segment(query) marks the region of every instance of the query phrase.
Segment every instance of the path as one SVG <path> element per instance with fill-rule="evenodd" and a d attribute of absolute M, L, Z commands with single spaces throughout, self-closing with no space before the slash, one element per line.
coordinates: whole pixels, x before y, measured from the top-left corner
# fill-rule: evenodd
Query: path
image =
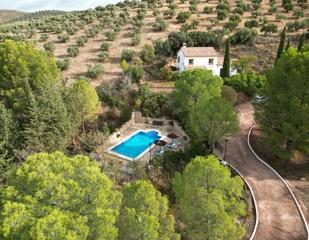
<path fill-rule="evenodd" d="M 228 143 L 227 160 L 235 166 L 245 177 L 253 189 L 257 201 L 259 214 L 259 224 L 255 240 L 303 240 L 307 239 L 306 233 L 303 223 L 293 199 L 284 185 L 276 175 L 253 155 L 247 145 L 247 137 L 248 131 L 253 121 L 253 108 L 250 102 L 242 104 L 237 108 L 240 124 L 240 134 L 230 139 Z"/>

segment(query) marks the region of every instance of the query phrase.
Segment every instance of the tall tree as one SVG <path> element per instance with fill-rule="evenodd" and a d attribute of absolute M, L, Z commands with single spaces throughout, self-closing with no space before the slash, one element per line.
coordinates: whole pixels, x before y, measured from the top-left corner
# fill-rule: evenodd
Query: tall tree
<path fill-rule="evenodd" d="M 276 61 L 275 59 L 275 64 L 276 64 L 278 60 L 281 56 L 283 54 L 285 45 L 286 33 L 286 28 L 285 26 L 280 36 L 280 41 L 279 46 L 277 52 Z"/>
<path fill-rule="evenodd" d="M 189 110 L 187 127 L 193 140 L 199 142 L 207 142 L 211 148 L 215 142 L 220 140 L 223 136 L 237 132 L 238 128 L 238 123 L 237 116 L 231 104 L 224 99 L 219 97 L 206 101 L 202 100 Z"/>
<path fill-rule="evenodd" d="M 188 112 L 199 100 L 204 99 L 205 101 L 210 99 L 221 95 L 221 89 L 223 84 L 223 80 L 219 77 L 213 75 L 210 71 L 203 69 L 195 69 L 182 72 L 176 82 L 174 92 L 172 93 L 171 104 L 175 115 L 181 118 L 186 118 Z"/>
<path fill-rule="evenodd" d="M 0 101 L 0 123 L 1 121 L 0 128 L 0 181 L 6 171 L 12 166 L 10 152 L 13 133 L 14 124 L 11 111 L 9 111 Z"/>
<path fill-rule="evenodd" d="M 269 99 L 256 109 L 256 117 L 261 126 L 263 132 L 272 148 L 273 153 L 283 160 L 284 165 L 288 166 L 295 150 L 301 151 L 307 153 L 309 152 L 308 144 L 309 140 L 308 131 L 309 133 L 309 126 L 308 122 L 309 116 L 309 97 L 308 93 L 309 85 L 309 56 L 309 47 L 306 51 L 298 52 L 295 48 L 290 48 L 280 59 L 275 66 L 267 75 L 267 83 L 265 89 L 265 94 Z"/>
<path fill-rule="evenodd" d="M 89 161 L 89 158 L 83 156 L 67 157 L 62 152 L 56 152 L 51 154 L 42 153 L 29 156 L 23 165 L 18 169 L 13 171 L 9 176 L 7 180 L 7 186 L 3 189 L 1 210 L 0 217 L 0 239 L 103 239 L 110 240 L 117 239 L 117 229 L 115 225 L 118 215 L 121 197 L 116 191 L 112 190 L 112 183 L 100 170 L 96 163 Z"/>
<path fill-rule="evenodd" d="M 174 232 L 174 218 L 168 214 L 168 201 L 166 197 L 161 196 L 160 192 L 155 189 L 151 183 L 143 180 L 140 180 L 135 183 L 125 185 L 123 189 L 123 199 L 122 206 L 118 223 L 119 233 L 119 240 L 132 240 L 141 239 L 146 240 L 169 239 L 173 240 L 180 239 L 179 235 Z"/>
<path fill-rule="evenodd" d="M 62 85 L 60 79 L 60 73 L 54 58 L 41 51 L 36 50 L 31 44 L 27 43 L 10 41 L 9 40 L 0 44 L 0 101 L 11 111 L 13 120 L 16 124 L 15 129 L 16 129 L 12 143 L 15 157 L 25 159 L 27 155 L 33 152 L 63 150 L 69 135 L 69 120 L 66 107 L 62 95 L 65 90 Z"/>
<path fill-rule="evenodd" d="M 305 41 L 305 33 L 303 33 L 300 38 L 298 46 L 298 48 L 297 48 L 299 52 L 301 51 L 304 45 Z"/>
<path fill-rule="evenodd" d="M 220 75 L 221 77 L 226 78 L 230 77 L 230 60 L 231 62 L 230 57 L 230 41 L 229 37 L 226 41 L 225 54 L 224 59 L 223 66 L 221 70 Z"/>
<path fill-rule="evenodd" d="M 22 116 L 20 114 L 26 107 L 29 94 L 29 90 L 32 90 L 34 95 L 39 95 L 42 89 L 47 82 L 57 85 L 60 83 L 60 73 L 58 68 L 54 59 L 43 52 L 36 50 L 30 43 L 16 42 L 7 39 L 6 41 L 0 44 L 0 90 L 0 100 L 3 100 L 6 106 L 13 109 L 13 114 Z"/>
<path fill-rule="evenodd" d="M 290 38 L 288 38 L 287 43 L 285 49 L 286 52 L 290 47 L 291 45 L 290 41 Z"/>
<path fill-rule="evenodd" d="M 182 174 L 177 174 L 173 181 L 173 189 L 175 193 L 177 207 L 179 212 L 177 214 L 183 224 L 183 233 L 187 239 L 204 240 L 219 239 L 229 239 L 233 240 L 240 239 L 244 236 L 245 231 L 242 225 L 235 223 L 238 219 L 246 214 L 245 205 L 243 198 L 243 183 L 239 176 L 232 177 L 229 169 L 220 164 L 219 160 L 213 156 L 203 157 L 198 155 L 189 163 Z"/>
<path fill-rule="evenodd" d="M 96 91 L 94 87 L 84 80 L 77 80 L 73 85 L 69 92 L 68 97 L 69 110 L 71 115 L 71 120 L 73 124 L 77 127 L 82 125 L 84 130 L 86 121 L 90 122 L 96 119 L 96 114 L 99 109 L 100 103 L 99 98 Z"/>

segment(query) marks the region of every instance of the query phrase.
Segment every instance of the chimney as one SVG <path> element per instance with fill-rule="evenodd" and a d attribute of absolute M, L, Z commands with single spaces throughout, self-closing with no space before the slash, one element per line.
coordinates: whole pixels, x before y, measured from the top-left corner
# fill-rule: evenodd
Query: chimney
<path fill-rule="evenodd" d="M 186 48 L 186 43 L 183 43 L 183 46 L 181 47 Z"/>

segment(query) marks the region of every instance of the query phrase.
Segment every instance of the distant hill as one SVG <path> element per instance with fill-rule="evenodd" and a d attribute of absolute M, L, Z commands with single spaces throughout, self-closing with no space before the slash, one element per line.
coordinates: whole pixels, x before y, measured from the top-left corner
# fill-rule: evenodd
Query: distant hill
<path fill-rule="evenodd" d="M 0 10 L 0 23 L 7 23 L 19 21 L 28 21 L 40 19 L 45 17 L 54 16 L 66 13 L 65 11 L 53 10 L 48 10 L 38 11 L 31 13 L 22 12 L 18 11 L 10 10 Z"/>
<path fill-rule="evenodd" d="M 3 23 L 11 21 L 12 19 L 20 17 L 26 15 L 27 13 L 19 11 L 11 10 L 0 10 L 0 23 Z"/>

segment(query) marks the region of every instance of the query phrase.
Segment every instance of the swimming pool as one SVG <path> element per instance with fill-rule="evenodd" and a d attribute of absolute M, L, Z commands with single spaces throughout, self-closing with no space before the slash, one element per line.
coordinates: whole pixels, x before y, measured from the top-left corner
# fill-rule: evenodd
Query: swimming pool
<path fill-rule="evenodd" d="M 143 130 L 139 130 L 125 139 L 121 142 L 114 146 L 109 150 L 111 153 L 115 154 L 120 157 L 124 158 L 128 160 L 135 160 L 141 157 L 147 152 L 154 142 L 162 137 L 158 131 L 154 130 L 145 131 Z"/>

